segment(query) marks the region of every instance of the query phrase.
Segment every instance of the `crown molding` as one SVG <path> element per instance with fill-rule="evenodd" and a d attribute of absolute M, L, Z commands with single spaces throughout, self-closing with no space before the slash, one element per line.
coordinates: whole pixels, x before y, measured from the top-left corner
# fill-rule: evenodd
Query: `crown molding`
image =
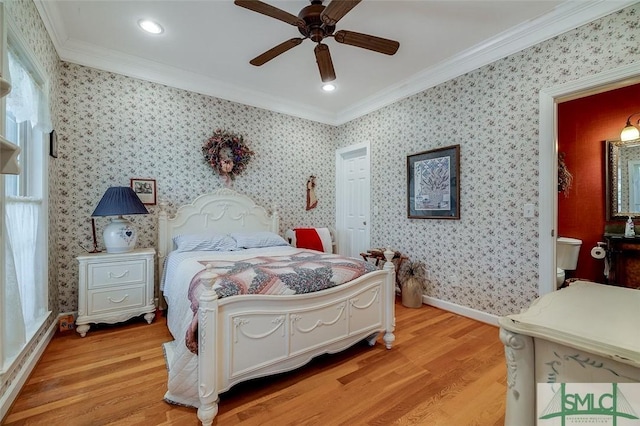
<path fill-rule="evenodd" d="M 65 30 L 62 19 L 59 13 L 59 9 L 51 2 L 47 2 L 43 0 L 34 0 L 34 3 L 39 14 L 55 48 L 60 57 L 60 51 L 63 47 L 65 43 L 69 38 Z"/>
<path fill-rule="evenodd" d="M 255 107 L 335 126 L 337 121 L 335 113 L 323 110 L 304 104 L 284 101 L 280 98 L 237 86 L 230 85 L 215 79 L 200 74 L 104 48 L 69 38 L 63 29 L 63 22 L 54 3 L 43 0 L 33 0 L 61 60 L 81 65 L 173 87 L 219 98 Z"/>
<path fill-rule="evenodd" d="M 637 0 L 604 0 L 568 1 L 557 6 L 551 13 L 518 25 L 443 62 L 424 70 L 405 80 L 391 86 L 340 111 L 329 111 L 308 105 L 286 101 L 274 96 L 240 87 L 230 85 L 204 75 L 173 67 L 70 39 L 63 29 L 62 20 L 54 3 L 43 0 L 33 0 L 61 60 L 120 74 L 215 97 L 334 126 L 340 125 L 481 67 L 638 2 Z"/>
<path fill-rule="evenodd" d="M 364 99 L 337 113 L 338 125 L 342 124 L 372 112 L 474 70 L 549 39 L 639 2 L 635 0 L 590 0 L 563 3 L 556 7 L 552 12 L 541 17 L 521 24 L 510 29 L 449 59 L 423 71 L 372 96 Z"/>
<path fill-rule="evenodd" d="M 261 92 L 249 90 L 243 87 L 227 84 L 219 80 L 179 68 L 111 50 L 98 47 L 91 44 L 69 39 L 59 53 L 62 60 L 164 85 L 231 101 L 322 123 L 335 125 L 335 114 L 306 105 L 283 101 L 279 98 Z"/>

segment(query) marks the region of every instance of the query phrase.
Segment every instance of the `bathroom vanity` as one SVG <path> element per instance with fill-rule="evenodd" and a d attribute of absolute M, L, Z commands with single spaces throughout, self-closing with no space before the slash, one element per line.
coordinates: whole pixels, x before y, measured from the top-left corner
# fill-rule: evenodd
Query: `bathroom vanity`
<path fill-rule="evenodd" d="M 610 270 L 607 281 L 608 284 L 639 289 L 640 285 L 640 235 L 633 237 L 624 237 L 625 221 L 630 217 L 636 222 L 636 226 L 640 226 L 640 139 L 630 141 L 610 140 L 606 141 L 606 220 L 604 236 L 607 243 L 607 258 Z M 640 230 L 635 228 L 639 234 Z"/>
<path fill-rule="evenodd" d="M 500 318 L 500 339 L 504 343 L 507 368 L 507 389 L 505 425 L 510 426 L 534 425 L 539 415 L 536 406 L 536 388 L 538 383 L 640 383 L 640 334 L 637 329 L 640 322 L 640 291 L 577 280 L 566 288 L 541 296 L 524 312 Z"/>
<path fill-rule="evenodd" d="M 607 245 L 607 253 L 610 269 L 607 282 L 608 284 L 640 289 L 640 234 L 633 237 L 625 237 L 624 234 L 606 233 L 604 235 Z"/>

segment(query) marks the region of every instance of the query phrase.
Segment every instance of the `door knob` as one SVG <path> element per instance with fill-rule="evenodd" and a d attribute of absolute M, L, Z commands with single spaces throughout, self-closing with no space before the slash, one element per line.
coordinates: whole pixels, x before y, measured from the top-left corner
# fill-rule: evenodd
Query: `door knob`
<path fill-rule="evenodd" d="M 363 221 L 363 225 L 367 226 L 366 225 L 366 221 Z"/>

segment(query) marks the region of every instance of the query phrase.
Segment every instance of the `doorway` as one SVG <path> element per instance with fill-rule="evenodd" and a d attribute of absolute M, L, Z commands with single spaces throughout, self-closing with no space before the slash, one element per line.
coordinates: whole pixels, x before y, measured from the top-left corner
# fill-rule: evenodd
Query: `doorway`
<path fill-rule="evenodd" d="M 557 230 L 558 207 L 557 196 L 557 103 L 589 96 L 640 82 L 640 63 L 632 64 L 550 88 L 545 88 L 540 91 L 539 99 L 540 110 L 539 145 L 539 192 L 540 196 L 538 209 L 539 215 L 539 277 L 538 294 L 541 295 L 555 291 L 556 273 L 556 255 L 555 242 Z"/>
<path fill-rule="evenodd" d="M 358 257 L 360 253 L 367 251 L 370 247 L 370 146 L 369 141 L 336 150 L 336 213 L 337 253 L 351 257 Z"/>

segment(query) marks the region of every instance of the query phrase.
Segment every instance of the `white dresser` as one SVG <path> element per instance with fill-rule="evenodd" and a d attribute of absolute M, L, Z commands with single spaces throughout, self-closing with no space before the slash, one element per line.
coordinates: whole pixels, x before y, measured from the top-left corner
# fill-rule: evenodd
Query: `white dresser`
<path fill-rule="evenodd" d="M 640 290 L 579 281 L 563 289 L 540 297 L 526 310 L 521 313 L 500 318 L 500 337 L 505 346 L 505 355 L 507 366 L 507 403 L 505 419 L 505 426 L 536 425 L 545 401 L 537 401 L 537 384 L 582 383 L 640 383 Z"/>
<path fill-rule="evenodd" d="M 150 324 L 155 316 L 154 289 L 154 264 L 155 250 L 151 248 L 146 248 L 118 254 L 98 253 L 78 256 L 79 268 L 78 317 L 76 321 L 76 330 L 83 338 L 90 327 L 89 323 L 118 323 L 143 314 L 146 321 Z"/>

